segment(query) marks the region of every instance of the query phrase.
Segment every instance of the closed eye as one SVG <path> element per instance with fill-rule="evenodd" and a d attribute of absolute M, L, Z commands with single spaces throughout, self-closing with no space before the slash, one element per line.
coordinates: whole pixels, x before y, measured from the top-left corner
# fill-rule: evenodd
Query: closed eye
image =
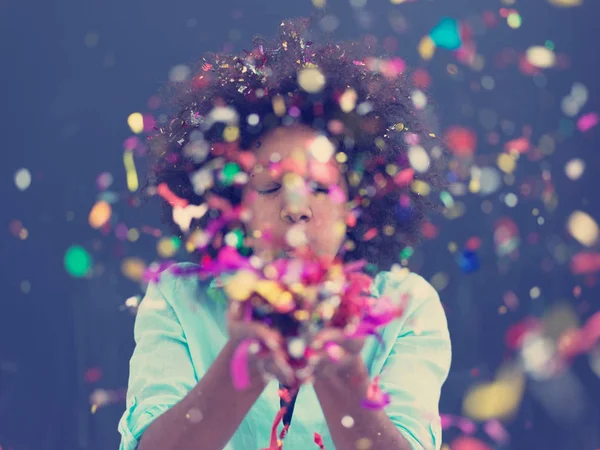
<path fill-rule="evenodd" d="M 266 195 L 274 193 L 278 191 L 281 187 L 281 185 L 277 185 L 273 187 L 266 189 L 260 189 L 258 190 L 259 194 L 264 195 Z"/>
<path fill-rule="evenodd" d="M 313 187 L 313 192 L 318 193 L 323 193 L 328 194 L 329 192 L 329 188 L 325 186 L 321 185 L 316 185 L 318 186 Z"/>

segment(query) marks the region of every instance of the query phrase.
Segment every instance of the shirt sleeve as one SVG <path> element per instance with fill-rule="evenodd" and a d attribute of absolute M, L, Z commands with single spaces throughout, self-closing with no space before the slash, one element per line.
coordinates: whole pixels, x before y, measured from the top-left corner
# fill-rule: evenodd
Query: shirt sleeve
<path fill-rule="evenodd" d="M 182 399 L 197 384 L 197 377 L 192 363 L 187 341 L 174 309 L 163 293 L 173 291 L 173 276 L 165 272 L 159 283 L 149 283 L 146 294 L 139 306 L 134 328 L 134 337 L 136 344 L 130 363 L 130 371 L 126 402 L 126 409 L 118 425 L 121 438 L 120 450 L 133 450 L 137 448 L 140 437 L 153 420 Z"/>
<path fill-rule="evenodd" d="M 442 386 L 448 376 L 451 360 L 451 346 L 446 317 L 437 293 L 431 285 L 419 277 L 417 287 L 413 294 L 417 304 L 412 311 L 407 310 L 408 314 L 380 374 L 380 387 L 391 396 L 391 403 L 386 409 L 386 413 L 415 450 L 439 450 L 441 446 L 441 424 L 439 412 L 439 403 Z"/>

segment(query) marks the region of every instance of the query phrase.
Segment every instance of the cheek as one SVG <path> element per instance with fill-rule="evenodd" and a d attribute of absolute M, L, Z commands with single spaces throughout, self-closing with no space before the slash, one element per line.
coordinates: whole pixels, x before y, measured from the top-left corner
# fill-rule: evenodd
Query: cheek
<path fill-rule="evenodd" d="M 262 229 L 267 226 L 272 226 L 278 217 L 277 202 L 273 199 L 270 201 L 264 198 L 259 197 L 254 201 L 247 205 L 251 215 L 250 224 L 253 229 Z"/>

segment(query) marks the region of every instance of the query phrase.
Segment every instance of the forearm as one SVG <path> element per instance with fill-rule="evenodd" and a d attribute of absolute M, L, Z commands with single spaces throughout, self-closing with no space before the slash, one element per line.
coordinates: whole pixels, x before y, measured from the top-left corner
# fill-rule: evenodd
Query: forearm
<path fill-rule="evenodd" d="M 235 349 L 233 344 L 229 343 L 222 350 L 205 375 L 191 391 L 178 403 L 156 419 L 143 434 L 138 450 L 169 450 L 173 449 L 182 450 L 202 448 L 206 450 L 221 450 L 231 438 L 241 422 L 264 389 L 265 383 L 258 373 L 253 373 L 251 387 L 243 391 L 235 391 L 230 372 L 230 362 Z M 197 415 L 201 420 L 193 420 L 193 415 Z"/>
<path fill-rule="evenodd" d="M 398 430 L 383 409 L 375 410 L 369 410 L 361 407 L 361 400 L 365 398 L 370 381 L 367 369 L 358 355 L 355 360 L 343 375 L 334 369 L 315 378 L 314 388 L 322 408 L 331 436 L 336 448 L 357 448 L 357 442 L 361 439 L 368 439 L 373 450 L 381 449 L 392 450 L 412 450 L 411 446 Z M 351 427 L 347 428 L 341 423 L 344 416 L 352 416 L 353 422 Z"/>

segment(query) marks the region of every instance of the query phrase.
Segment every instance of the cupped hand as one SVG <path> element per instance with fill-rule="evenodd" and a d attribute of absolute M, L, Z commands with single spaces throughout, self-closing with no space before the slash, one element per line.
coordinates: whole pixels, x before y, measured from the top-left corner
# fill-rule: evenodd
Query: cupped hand
<path fill-rule="evenodd" d="M 236 347 L 244 343 L 251 343 L 249 349 L 248 364 L 251 376 L 274 377 L 281 383 L 287 386 L 295 386 L 297 382 L 294 372 L 288 362 L 284 338 L 279 332 L 261 323 L 251 320 L 248 316 L 244 317 L 244 304 L 236 301 L 232 301 L 227 312 L 227 325 L 230 343 Z"/>
<path fill-rule="evenodd" d="M 339 375 L 343 375 L 347 370 L 359 357 L 361 351 L 364 346 L 365 341 L 365 337 L 355 337 L 347 335 L 343 329 L 335 328 L 330 328 L 322 331 L 317 334 L 310 340 L 309 345 L 311 352 L 309 359 L 309 364 L 313 367 L 312 376 L 316 378 L 324 374 L 330 373 L 334 371 Z"/>

